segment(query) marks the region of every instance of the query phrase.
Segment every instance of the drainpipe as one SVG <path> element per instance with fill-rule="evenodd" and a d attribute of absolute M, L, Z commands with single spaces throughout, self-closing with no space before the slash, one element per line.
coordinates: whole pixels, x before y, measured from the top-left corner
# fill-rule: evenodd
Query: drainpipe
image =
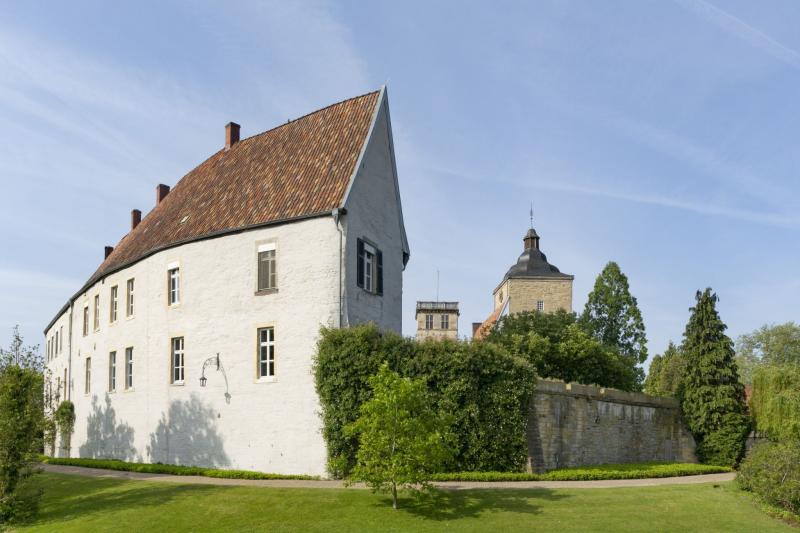
<path fill-rule="evenodd" d="M 332 216 L 336 225 L 339 236 L 339 257 L 338 304 L 339 309 L 338 312 L 338 327 L 341 328 L 344 322 L 343 317 L 343 252 L 343 228 L 341 222 L 341 217 L 347 214 L 347 210 L 344 208 L 335 208 L 332 212 Z"/>

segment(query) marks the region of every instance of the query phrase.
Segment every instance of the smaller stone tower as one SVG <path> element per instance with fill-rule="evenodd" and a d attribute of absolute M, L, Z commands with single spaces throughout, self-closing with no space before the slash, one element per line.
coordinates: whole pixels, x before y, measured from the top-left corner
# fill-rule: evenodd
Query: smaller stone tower
<path fill-rule="evenodd" d="M 458 323 L 459 311 L 458 302 L 449 302 L 417 301 L 416 312 L 417 332 L 416 337 L 418 340 L 431 339 L 441 339 L 445 338 L 458 339 Z"/>

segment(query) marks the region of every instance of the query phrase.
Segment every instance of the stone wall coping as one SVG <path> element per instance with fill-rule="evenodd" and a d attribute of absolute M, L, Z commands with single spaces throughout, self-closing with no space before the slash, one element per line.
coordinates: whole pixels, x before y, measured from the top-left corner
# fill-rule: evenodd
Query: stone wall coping
<path fill-rule="evenodd" d="M 559 380 L 537 379 L 536 392 L 540 394 L 562 395 L 574 397 L 583 397 L 593 400 L 633 405 L 676 409 L 680 407 L 677 399 L 668 397 L 659 397 L 637 392 L 627 392 L 616 389 L 575 383 L 569 383 Z"/>

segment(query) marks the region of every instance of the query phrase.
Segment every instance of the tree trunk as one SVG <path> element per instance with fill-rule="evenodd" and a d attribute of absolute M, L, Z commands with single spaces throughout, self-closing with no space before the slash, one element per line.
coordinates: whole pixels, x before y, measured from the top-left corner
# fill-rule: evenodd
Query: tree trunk
<path fill-rule="evenodd" d="M 393 505 L 393 509 L 397 510 L 397 490 L 396 485 L 393 481 L 392 486 L 392 491 Z"/>

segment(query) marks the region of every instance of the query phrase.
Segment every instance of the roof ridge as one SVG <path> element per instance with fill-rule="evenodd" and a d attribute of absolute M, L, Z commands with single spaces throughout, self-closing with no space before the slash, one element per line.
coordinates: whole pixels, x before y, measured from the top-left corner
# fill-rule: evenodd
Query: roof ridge
<path fill-rule="evenodd" d="M 347 102 L 380 93 L 380 89 L 349 98 L 333 103 L 321 108 L 298 117 L 294 119 L 290 119 L 286 122 L 280 124 L 262 132 L 254 134 L 241 140 L 240 142 L 244 142 L 274 131 L 310 116 L 336 106 L 347 103 Z"/>

